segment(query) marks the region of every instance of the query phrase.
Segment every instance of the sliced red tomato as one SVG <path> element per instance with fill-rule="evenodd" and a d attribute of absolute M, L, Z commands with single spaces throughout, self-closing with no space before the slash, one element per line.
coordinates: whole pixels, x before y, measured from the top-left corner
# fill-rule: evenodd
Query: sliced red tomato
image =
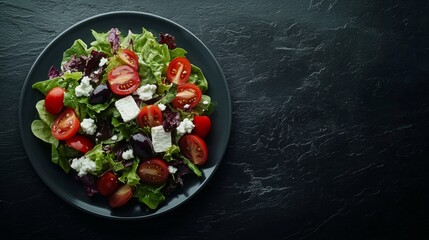
<path fill-rule="evenodd" d="M 188 59 L 187 59 L 183 57 L 176 57 L 170 62 L 168 67 L 167 70 L 167 78 L 170 82 L 178 84 L 186 83 L 188 80 L 190 76 L 191 72 L 191 65 Z"/>
<path fill-rule="evenodd" d="M 205 138 L 209 133 L 211 129 L 211 119 L 207 116 L 195 116 L 193 120 L 194 126 L 192 133 L 197 135 L 201 137 L 201 138 Z"/>
<path fill-rule="evenodd" d="M 182 137 L 179 141 L 179 146 L 181 151 L 184 156 L 191 160 L 191 162 L 197 165 L 202 165 L 207 161 L 208 155 L 208 151 L 207 146 L 204 140 L 198 136 L 193 134 L 189 134 Z"/>
<path fill-rule="evenodd" d="M 68 108 L 67 108 L 57 117 L 52 127 L 51 132 L 54 137 L 59 140 L 66 140 L 72 138 L 78 131 L 80 126 L 80 122 L 75 113 L 72 109 Z"/>
<path fill-rule="evenodd" d="M 139 86 L 140 82 L 140 78 L 138 72 L 130 66 L 126 65 L 122 65 L 115 68 L 109 72 L 108 77 L 109 86 L 113 93 L 122 96 L 128 95 L 135 91 Z"/>
<path fill-rule="evenodd" d="M 66 144 L 70 147 L 71 147 L 83 153 L 85 153 L 89 151 L 94 148 L 94 143 L 88 138 L 84 136 L 79 134 L 75 134 L 74 136 L 69 139 L 66 140 Z"/>
<path fill-rule="evenodd" d="M 104 196 L 109 196 L 113 194 L 117 189 L 119 185 L 118 178 L 113 172 L 110 171 L 105 173 L 99 178 L 97 185 L 99 193 Z"/>
<path fill-rule="evenodd" d="M 109 197 L 109 203 L 110 207 L 115 208 L 123 206 L 126 203 L 130 200 L 133 194 L 133 188 L 128 185 L 124 185 L 120 187 Z"/>
<path fill-rule="evenodd" d="M 56 115 L 61 112 L 62 109 L 64 105 L 64 96 L 65 90 L 60 87 L 56 87 L 54 88 L 48 92 L 45 98 L 45 105 L 46 111 L 50 113 L 51 114 Z"/>
<path fill-rule="evenodd" d="M 168 179 L 169 172 L 168 169 L 167 163 L 163 160 L 159 158 L 153 158 L 148 160 L 141 163 L 139 167 L 137 172 L 141 180 L 144 182 L 152 184 L 160 184 L 165 183 Z"/>
<path fill-rule="evenodd" d="M 182 109 L 191 109 L 197 105 L 200 101 L 202 97 L 202 93 L 199 87 L 196 85 L 192 83 L 184 83 L 186 84 L 182 84 L 177 87 L 177 92 L 176 96 L 173 100 L 172 103 L 174 107 Z"/>
<path fill-rule="evenodd" d="M 133 69 L 138 70 L 139 66 L 138 59 L 137 55 L 132 51 L 127 49 L 123 49 L 118 52 L 118 54 L 121 60 L 126 64 L 133 68 Z"/>
<path fill-rule="evenodd" d="M 163 118 L 162 113 L 159 107 L 155 105 L 146 105 L 141 109 L 139 114 L 137 117 L 137 121 L 140 127 L 142 127 L 142 128 L 146 126 L 152 127 L 157 126 L 162 124 Z"/>

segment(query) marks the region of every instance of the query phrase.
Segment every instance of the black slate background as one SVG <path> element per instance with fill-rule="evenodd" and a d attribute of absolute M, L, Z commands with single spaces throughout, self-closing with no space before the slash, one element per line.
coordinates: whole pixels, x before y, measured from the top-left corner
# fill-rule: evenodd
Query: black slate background
<path fill-rule="evenodd" d="M 1 84 L 0 163 L 0 235 L 1 239 L 300 239 L 429 239 L 429 14 L 429 2 L 421 0 L 313 0 L 253 1 L 93 1 L 0 1 L 0 78 Z M 193 199 L 173 212 L 156 218 L 142 221 L 121 222 L 102 219 L 82 212 L 67 204 L 46 187 L 32 168 L 22 147 L 18 123 L 19 98 L 24 80 L 32 64 L 47 44 L 68 27 L 90 16 L 116 10 L 132 10 L 152 13 L 171 19 L 191 31 L 205 43 L 219 61 L 230 87 L 233 110 L 233 123 L 230 141 L 224 160 L 209 184 Z"/>

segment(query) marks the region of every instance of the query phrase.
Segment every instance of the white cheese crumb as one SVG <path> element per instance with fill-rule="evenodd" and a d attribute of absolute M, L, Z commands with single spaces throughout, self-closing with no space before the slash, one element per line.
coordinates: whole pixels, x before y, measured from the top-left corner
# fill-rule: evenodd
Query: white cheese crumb
<path fill-rule="evenodd" d="M 210 103 L 206 100 L 204 101 L 203 102 L 204 105 L 206 105 Z"/>
<path fill-rule="evenodd" d="M 156 92 L 157 86 L 153 84 L 147 84 L 138 88 L 134 93 L 135 94 L 139 96 L 139 100 L 140 99 L 144 101 L 152 99 L 155 92 Z"/>
<path fill-rule="evenodd" d="M 81 129 L 87 134 L 89 135 L 93 135 L 96 131 L 97 127 L 94 120 L 90 118 L 84 118 L 80 124 Z"/>
<path fill-rule="evenodd" d="M 195 126 L 192 121 L 187 118 L 185 118 L 176 129 L 178 134 L 180 135 L 184 135 L 186 133 L 191 133 L 193 129 Z"/>
<path fill-rule="evenodd" d="M 72 168 L 78 172 L 78 176 L 81 177 L 85 175 L 90 171 L 95 171 L 96 169 L 96 163 L 88 158 L 84 156 L 81 156 L 83 157 L 73 159 L 71 164 L 71 168 Z"/>
<path fill-rule="evenodd" d="M 119 112 L 124 122 L 127 122 L 135 118 L 136 118 L 140 111 L 140 110 L 136 103 L 131 95 L 128 95 L 128 96 L 118 100 L 115 102 L 115 106 Z"/>
<path fill-rule="evenodd" d="M 129 160 L 133 158 L 134 158 L 133 151 L 134 150 L 130 149 L 125 151 L 122 153 L 122 158 L 125 160 Z"/>
<path fill-rule="evenodd" d="M 114 141 L 115 141 L 119 138 L 118 137 L 117 135 L 113 135 L 110 139 Z"/>
<path fill-rule="evenodd" d="M 171 132 L 165 132 L 163 127 L 162 125 L 160 126 L 152 127 L 151 130 L 152 142 L 153 148 L 156 153 L 164 152 L 169 148 L 171 147 Z"/>
<path fill-rule="evenodd" d="M 175 174 L 176 173 L 178 169 L 172 166 L 168 166 L 168 170 L 171 174 Z"/>
<path fill-rule="evenodd" d="M 86 76 L 82 78 L 81 82 L 75 89 L 75 93 L 77 97 L 85 96 L 88 97 L 91 93 L 93 91 L 93 87 L 91 86 L 90 81 L 91 79 L 88 77 Z"/>
<path fill-rule="evenodd" d="M 102 57 L 100 60 L 99 65 L 99 67 L 101 67 L 105 65 L 108 61 L 106 58 Z"/>
<path fill-rule="evenodd" d="M 164 111 L 166 109 L 166 105 L 165 105 L 161 103 L 157 105 L 160 109 L 162 111 Z"/>
<path fill-rule="evenodd" d="M 185 109 L 187 109 L 191 106 L 189 104 L 185 104 L 183 107 Z"/>

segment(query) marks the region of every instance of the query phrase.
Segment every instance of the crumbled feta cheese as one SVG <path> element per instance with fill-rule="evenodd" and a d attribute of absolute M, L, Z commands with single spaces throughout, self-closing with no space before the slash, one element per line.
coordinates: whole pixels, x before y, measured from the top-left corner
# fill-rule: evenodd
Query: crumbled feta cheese
<path fill-rule="evenodd" d="M 83 156 L 79 158 L 72 159 L 71 168 L 72 168 L 78 172 L 78 176 L 81 177 L 85 175 L 90 171 L 95 171 L 96 169 L 96 163 L 88 158 L 84 156 Z"/>
<path fill-rule="evenodd" d="M 99 65 L 99 67 L 101 67 L 105 65 L 108 61 L 106 58 L 102 57 L 100 60 Z"/>
<path fill-rule="evenodd" d="M 206 105 L 210 103 L 206 100 L 204 101 L 203 102 L 204 105 Z"/>
<path fill-rule="evenodd" d="M 191 133 L 193 129 L 195 126 L 192 121 L 187 118 L 185 118 L 176 129 L 178 134 L 180 135 L 184 135 L 186 133 Z"/>
<path fill-rule="evenodd" d="M 117 135 L 113 135 L 110 139 L 114 141 L 115 141 L 119 138 L 118 137 Z"/>
<path fill-rule="evenodd" d="M 187 109 L 191 106 L 189 104 L 185 104 L 183 107 L 185 109 Z"/>
<path fill-rule="evenodd" d="M 100 72 L 100 70 L 96 70 L 95 72 L 94 70 L 94 74 L 99 74 Z"/>
<path fill-rule="evenodd" d="M 89 135 L 93 135 L 96 131 L 97 127 L 94 120 L 90 118 L 84 118 L 80 124 L 81 129 L 87 134 Z"/>
<path fill-rule="evenodd" d="M 93 91 L 93 87 L 91 86 L 90 81 L 91 79 L 88 77 L 86 76 L 82 78 L 81 82 L 75 89 L 75 93 L 77 97 L 85 96 L 88 97 L 91 93 Z"/>
<path fill-rule="evenodd" d="M 144 101 L 152 99 L 155 92 L 156 92 L 157 86 L 153 84 L 147 84 L 138 88 L 134 93 L 135 94 L 139 96 L 139 100 L 140 99 Z"/>
<path fill-rule="evenodd" d="M 118 100 L 115 102 L 115 106 L 119 112 L 124 122 L 127 122 L 135 118 L 136 118 L 140 111 L 140 110 L 136 103 L 131 95 L 128 95 L 128 96 Z"/>
<path fill-rule="evenodd" d="M 130 149 L 125 151 L 122 153 L 122 158 L 125 160 L 129 160 L 133 158 L 134 158 L 133 151 L 134 150 Z"/>
<path fill-rule="evenodd" d="M 153 148 L 156 153 L 164 152 L 169 148 L 171 147 L 171 132 L 165 132 L 163 127 L 162 125 L 160 126 L 152 127 L 151 130 L 152 142 Z"/>
<path fill-rule="evenodd" d="M 176 173 L 178 169 L 172 166 L 168 166 L 168 170 L 171 174 L 175 174 Z"/>
<path fill-rule="evenodd" d="M 161 103 L 157 105 L 160 109 L 162 111 L 164 111 L 166 109 L 166 105 L 165 105 Z"/>

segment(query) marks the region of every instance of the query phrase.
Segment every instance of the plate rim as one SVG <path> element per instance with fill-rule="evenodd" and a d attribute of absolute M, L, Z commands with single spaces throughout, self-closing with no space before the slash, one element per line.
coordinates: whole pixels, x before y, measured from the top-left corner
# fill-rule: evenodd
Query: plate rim
<path fill-rule="evenodd" d="M 169 19 L 152 13 L 136 11 L 112 11 L 95 15 L 81 20 L 64 30 L 48 43 L 36 58 L 26 76 L 20 93 L 18 118 L 20 131 L 21 142 L 29 162 L 38 176 L 50 190 L 66 202 L 76 208 L 92 215 L 108 219 L 123 220 L 137 220 L 157 217 L 163 215 L 172 211 L 183 205 L 200 192 L 201 190 L 209 181 L 213 176 L 219 167 L 226 153 L 228 144 L 230 139 L 232 124 L 232 106 L 230 93 L 227 81 L 218 61 L 208 47 L 193 33 L 181 25 Z M 47 180 L 39 173 L 34 163 L 30 159 L 28 151 L 24 140 L 25 136 L 23 118 L 24 94 L 30 83 L 30 78 L 35 70 L 36 66 L 46 51 L 64 35 L 81 25 L 94 19 L 108 16 L 121 15 L 121 14 L 130 15 L 136 15 L 155 18 L 167 22 L 184 31 L 201 44 L 210 56 L 221 76 L 225 86 L 229 113 L 226 120 L 227 124 L 226 137 L 227 141 L 222 146 L 222 152 L 218 163 L 213 166 L 212 173 L 208 176 L 205 179 L 192 194 L 174 206 L 161 212 L 156 211 L 147 215 L 131 216 L 121 216 L 100 214 L 89 210 L 80 205 L 77 204 L 66 198 L 50 185 Z"/>

